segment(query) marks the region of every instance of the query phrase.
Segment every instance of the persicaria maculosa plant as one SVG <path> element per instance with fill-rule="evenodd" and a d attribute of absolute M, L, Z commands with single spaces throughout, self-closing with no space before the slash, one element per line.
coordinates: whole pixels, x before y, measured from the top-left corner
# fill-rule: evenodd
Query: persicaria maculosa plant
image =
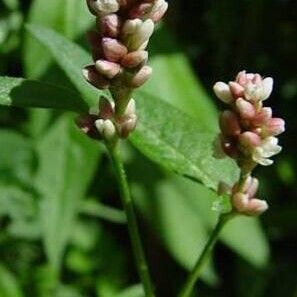
<path fill-rule="evenodd" d="M 77 123 L 84 133 L 95 139 L 100 139 L 104 141 L 109 151 L 119 183 L 121 197 L 126 213 L 132 246 L 138 270 L 146 296 L 154 297 L 154 291 L 142 246 L 135 213 L 124 169 L 120 157 L 117 145 L 119 139 L 127 138 L 137 125 L 136 103 L 132 97 L 133 90 L 143 85 L 150 77 L 152 73 L 151 67 L 146 65 L 148 58 L 147 46 L 150 38 L 154 31 L 155 23 L 159 22 L 168 8 L 167 2 L 163 0 L 145 0 L 141 1 L 131 0 L 87 0 L 87 4 L 90 11 L 96 18 L 97 31 L 89 33 L 89 41 L 91 46 L 94 63 L 87 66 L 83 69 L 83 75 L 90 84 L 99 89 L 108 89 L 112 97 L 112 102 L 103 96 L 100 98 L 99 109 L 82 116 L 78 119 Z"/>
<path fill-rule="evenodd" d="M 110 155 L 118 183 L 120 195 L 126 214 L 128 228 L 137 268 L 146 297 L 156 297 L 141 241 L 132 199 L 118 145 L 121 139 L 126 139 L 135 129 L 139 120 L 146 118 L 135 133 L 142 137 L 142 153 L 152 150 L 148 156 L 166 168 L 199 181 L 218 192 L 223 200 L 228 200 L 230 207 L 223 210 L 212 233 L 187 280 L 179 293 L 178 297 L 190 297 L 220 233 L 225 224 L 235 216 L 257 216 L 268 210 L 268 202 L 257 198 L 259 182 L 253 175 L 254 169 L 259 165 L 267 166 L 273 163 L 271 158 L 282 150 L 276 137 L 286 129 L 283 119 L 272 117 L 272 109 L 263 105 L 270 95 L 273 87 L 273 79 L 255 74 L 240 72 L 234 81 L 227 83 L 219 82 L 214 85 L 214 92 L 228 107 L 220 114 L 220 148 L 224 155 L 233 159 L 238 166 L 240 174 L 238 179 L 235 163 L 214 159 L 212 150 L 204 147 L 212 148 L 213 134 L 199 131 L 199 124 L 194 122 L 190 117 L 150 95 L 144 97 L 140 110 L 142 117 L 138 119 L 137 108 L 137 97 L 133 98 L 133 91 L 144 84 L 152 74 L 152 68 L 146 64 L 149 56 L 147 46 L 156 24 L 161 20 L 169 5 L 163 0 L 87 0 L 87 5 L 96 22 L 96 30 L 88 35 L 94 61 L 81 69 L 89 58 L 88 54 L 54 32 L 29 26 L 30 33 L 48 47 L 56 61 L 64 70 L 79 92 L 74 92 L 66 88 L 18 78 L 0 77 L 0 104 L 5 105 L 58 108 L 74 111 L 80 114 L 76 122 L 81 131 L 90 137 L 104 143 Z M 89 110 L 88 91 L 93 95 L 93 90 L 83 79 L 96 88 L 100 97 L 97 106 Z M 76 58 L 84 56 L 80 61 L 68 57 L 69 49 L 74 50 Z M 230 174 L 230 184 L 223 183 L 224 171 L 228 166 L 226 175 Z M 131 137 L 132 142 L 139 148 L 137 141 Z M 40 98 L 40 93 L 46 96 L 48 91 L 50 95 Z M 166 118 L 167 108 L 171 115 Z M 231 177 L 234 171 L 236 178 Z M 151 106 L 146 102 L 154 102 Z"/>
<path fill-rule="evenodd" d="M 242 71 L 237 76 L 235 80 L 228 83 L 221 82 L 217 82 L 213 88 L 216 95 L 221 101 L 228 105 L 228 109 L 221 113 L 219 122 L 221 131 L 220 138 L 220 145 L 224 153 L 235 160 L 240 170 L 240 179 L 233 185 L 227 185 L 221 182 L 218 189 L 218 194 L 230 196 L 231 211 L 220 215 L 219 220 L 194 268 L 180 294 L 180 297 L 190 297 L 196 282 L 201 274 L 202 266 L 207 260 L 214 246 L 220 232 L 226 223 L 236 215 L 257 216 L 268 210 L 268 203 L 255 197 L 258 189 L 259 183 L 257 178 L 252 177 L 252 173 L 257 165 L 269 166 L 273 164 L 271 157 L 279 153 L 282 149 L 278 144 L 277 136 L 285 131 L 285 123 L 282 118 L 272 118 L 272 109 L 269 107 L 264 107 L 263 103 L 271 94 L 273 87 L 273 79 L 269 77 L 265 78 L 258 74 L 246 73 L 246 71 Z"/>

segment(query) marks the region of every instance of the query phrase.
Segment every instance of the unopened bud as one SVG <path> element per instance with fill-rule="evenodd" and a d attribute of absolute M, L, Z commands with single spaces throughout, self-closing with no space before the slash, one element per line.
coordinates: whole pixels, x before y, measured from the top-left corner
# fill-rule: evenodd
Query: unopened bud
<path fill-rule="evenodd" d="M 136 114 L 134 114 L 130 116 L 124 121 L 119 125 L 119 133 L 121 138 L 127 138 L 130 133 L 136 128 L 137 122 L 137 118 Z"/>
<path fill-rule="evenodd" d="M 103 36 L 114 38 L 115 38 L 118 36 L 120 29 L 121 22 L 118 16 L 119 15 L 113 14 L 110 15 L 105 16 L 102 18 L 97 18 L 97 26 Z"/>
<path fill-rule="evenodd" d="M 110 84 L 110 82 L 100 74 L 99 74 L 94 65 L 88 65 L 83 69 L 82 73 L 84 77 L 90 84 L 99 89 L 105 89 L 109 88 Z"/>
<path fill-rule="evenodd" d="M 151 12 L 149 17 L 156 23 L 156 22 L 160 21 L 166 12 L 168 8 L 168 3 L 166 1 L 162 0 L 157 0 L 155 3 L 153 8 Z"/>
<path fill-rule="evenodd" d="M 131 98 L 126 108 L 124 115 L 125 116 L 129 117 L 130 116 L 135 114 L 136 110 L 136 104 L 134 99 L 132 98 Z"/>
<path fill-rule="evenodd" d="M 262 126 L 266 124 L 272 117 L 272 109 L 268 107 L 264 107 L 256 114 L 252 121 L 252 124 L 255 126 Z"/>
<path fill-rule="evenodd" d="M 130 20 L 126 21 L 123 28 L 123 32 L 126 36 L 128 47 L 130 51 L 142 50 L 146 47 L 149 40 L 154 30 L 154 25 L 153 20 L 149 19 L 143 22 L 142 20 L 138 19 L 133 19 L 135 20 Z"/>
<path fill-rule="evenodd" d="M 262 214 L 266 211 L 267 211 L 269 207 L 266 201 L 264 200 L 262 200 L 254 198 L 250 200 L 247 207 L 244 212 L 245 215 L 252 216 L 258 216 Z"/>
<path fill-rule="evenodd" d="M 236 100 L 236 106 L 239 113 L 242 119 L 250 119 L 254 117 L 256 112 L 254 106 L 249 102 L 241 98 L 240 98 Z"/>
<path fill-rule="evenodd" d="M 128 68 L 134 68 L 142 64 L 146 63 L 146 62 L 148 58 L 148 52 L 143 50 L 139 50 L 126 54 L 128 55 L 124 56 L 121 62 L 122 66 Z"/>
<path fill-rule="evenodd" d="M 217 82 L 213 87 L 213 89 L 217 97 L 225 103 L 229 104 L 233 102 L 234 100 L 230 91 L 230 87 L 226 84 L 222 82 Z"/>
<path fill-rule="evenodd" d="M 108 60 L 112 62 L 118 62 L 121 58 L 127 54 L 127 48 L 121 43 L 118 40 L 110 38 L 103 38 L 102 41 L 102 46 L 104 54 L 107 59 Z"/>
<path fill-rule="evenodd" d="M 229 82 L 229 84 L 230 90 L 234 98 L 236 98 L 243 97 L 244 93 L 244 88 L 241 84 L 234 82 Z"/>
<path fill-rule="evenodd" d="M 100 119 L 95 121 L 95 125 L 98 131 L 103 138 L 107 140 L 112 140 L 116 135 L 116 129 L 112 121 L 108 119 L 106 120 Z"/>
<path fill-rule="evenodd" d="M 117 0 L 87 0 L 87 3 L 90 10 L 94 15 L 104 15 L 116 12 L 119 10 L 119 4 Z"/>
<path fill-rule="evenodd" d="M 141 86 L 151 77 L 152 73 L 152 68 L 149 66 L 144 66 L 135 74 L 130 83 L 131 87 L 132 87 L 136 88 Z"/>
<path fill-rule="evenodd" d="M 269 120 L 266 127 L 266 132 L 271 136 L 276 136 L 284 132 L 285 130 L 285 121 L 283 119 L 279 118 L 273 118 Z"/>
<path fill-rule="evenodd" d="M 120 65 L 116 63 L 107 61 L 105 60 L 99 60 L 95 62 L 95 66 L 99 73 L 100 73 L 105 76 L 109 79 L 111 79 L 118 75 L 121 69 Z"/>
<path fill-rule="evenodd" d="M 221 130 L 225 137 L 226 136 L 238 136 L 241 132 L 241 130 L 237 115 L 234 112 L 227 110 L 223 112 L 220 117 L 220 126 Z"/>
<path fill-rule="evenodd" d="M 243 133 L 239 136 L 239 142 L 241 146 L 249 150 L 250 150 L 260 145 L 261 143 L 261 138 L 255 133 L 248 131 L 247 131 Z"/>

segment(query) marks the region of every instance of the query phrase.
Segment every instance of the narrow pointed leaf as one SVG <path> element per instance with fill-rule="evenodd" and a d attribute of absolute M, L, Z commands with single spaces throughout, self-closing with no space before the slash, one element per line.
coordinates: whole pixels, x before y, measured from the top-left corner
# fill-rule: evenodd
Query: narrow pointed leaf
<path fill-rule="evenodd" d="M 40 208 L 40 216 L 43 238 L 46 254 L 52 267 L 56 270 L 60 269 L 64 252 L 73 230 L 74 223 L 77 215 L 79 213 L 82 199 L 86 195 L 86 191 L 96 168 L 99 154 L 99 148 L 97 144 L 92 142 L 75 128 L 73 123 L 73 119 L 64 115 L 44 136 L 38 144 L 39 166 L 35 184 L 41 197 Z"/>
<path fill-rule="evenodd" d="M 69 78 L 78 91 L 82 94 L 84 99 L 88 105 L 93 106 L 98 100 L 99 96 L 102 92 L 94 88 L 87 83 L 84 78 L 82 74 L 82 70 L 85 65 L 93 63 L 91 57 L 87 52 L 77 45 L 54 31 L 50 29 L 48 29 L 34 25 L 27 25 L 27 28 L 31 35 L 39 41 L 49 52 L 51 54 L 55 61 L 66 74 Z"/>
<path fill-rule="evenodd" d="M 50 84 L 20 78 L 6 77 L 0 77 L 0 105 L 22 107 L 28 107 L 51 108 L 81 112 L 88 108 L 78 93 L 68 89 Z"/>

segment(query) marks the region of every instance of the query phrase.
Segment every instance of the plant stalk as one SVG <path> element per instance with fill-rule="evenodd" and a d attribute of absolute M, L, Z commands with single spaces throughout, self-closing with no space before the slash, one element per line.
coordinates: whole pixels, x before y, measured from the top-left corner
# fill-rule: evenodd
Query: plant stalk
<path fill-rule="evenodd" d="M 127 218 L 127 222 L 131 243 L 139 275 L 144 288 L 145 294 L 146 297 L 155 297 L 154 290 L 152 284 L 150 275 L 143 248 L 142 245 L 136 216 L 132 199 L 128 183 L 126 174 L 121 158 L 119 149 L 117 144 L 111 146 L 107 145 L 118 183 L 122 202 Z"/>
<path fill-rule="evenodd" d="M 196 283 L 201 275 L 203 269 L 205 264 L 207 263 L 212 252 L 219 235 L 223 228 L 226 224 L 234 215 L 233 213 L 228 213 L 230 214 L 224 214 L 220 216 L 216 225 L 210 236 L 208 241 L 205 246 L 200 256 L 188 278 L 185 283 L 185 284 L 179 294 L 178 297 L 189 297 L 191 296 L 194 289 Z"/>

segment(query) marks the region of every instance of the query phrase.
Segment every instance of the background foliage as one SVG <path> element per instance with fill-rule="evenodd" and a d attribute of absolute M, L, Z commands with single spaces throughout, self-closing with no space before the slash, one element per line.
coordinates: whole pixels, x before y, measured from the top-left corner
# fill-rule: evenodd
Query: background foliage
<path fill-rule="evenodd" d="M 144 88 L 135 95 L 142 120 L 140 127 L 131 138 L 131 142 L 123 146 L 133 194 L 136 200 L 145 244 L 159 295 L 172 297 L 196 259 L 217 216 L 212 206 L 219 199 L 212 190 L 224 174 L 231 179 L 229 162 L 213 163 L 210 145 L 217 132 L 217 103 L 212 96 L 211 87 L 216 80 L 228 80 L 243 68 L 273 76 L 276 81 L 276 88 L 270 103 L 279 115 L 287 120 L 287 132 L 281 139 L 285 151 L 277 158 L 275 167 L 256 171 L 261 180 L 261 195 L 270 201 L 271 209 L 260 220 L 238 219 L 227 227 L 200 284 L 199 296 L 297 296 L 296 251 L 296 227 L 297 203 L 295 198 L 296 188 L 296 141 L 294 137 L 297 88 L 296 64 L 297 6 L 295 0 L 205 1 L 187 1 L 175 0 L 170 3 L 170 11 L 165 24 L 160 27 L 153 38 L 151 49 L 154 76 Z M 124 216 L 119 205 L 117 188 L 108 159 L 102 147 L 81 135 L 73 125 L 74 113 L 60 111 L 66 108 L 74 111 L 86 109 L 82 96 L 91 104 L 98 95 L 81 80 L 80 66 L 89 62 L 90 57 L 77 46 L 64 39 L 62 35 L 87 49 L 84 34 L 94 23 L 82 0 L 36 0 L 32 1 L 0 0 L 0 75 L 40 79 L 41 83 L 1 78 L 0 104 L 10 105 L 47 107 L 47 102 L 59 110 L 28 109 L 0 107 L 0 297 L 35 296 L 60 296 L 141 297 L 142 293 L 133 264 Z M 172 171 L 191 177 L 191 180 L 175 175 Z M 11 86 L 18 87 L 10 94 Z M 204 186 L 194 181 L 201 180 Z"/>

